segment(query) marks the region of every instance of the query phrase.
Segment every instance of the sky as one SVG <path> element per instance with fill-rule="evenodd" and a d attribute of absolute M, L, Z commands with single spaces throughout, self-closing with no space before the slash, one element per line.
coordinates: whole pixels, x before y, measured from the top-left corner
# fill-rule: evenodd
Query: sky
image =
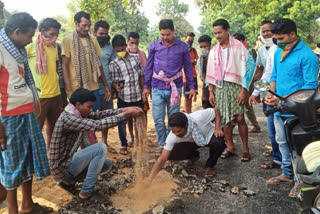
<path fill-rule="evenodd" d="M 10 11 L 15 11 L 13 10 L 28 12 L 38 21 L 42 19 L 47 17 L 51 17 L 57 15 L 61 15 L 68 16 L 69 14 L 68 10 L 66 6 L 69 1 L 67 0 L 2 0 L 5 4 L 5 8 Z M 194 28 L 196 32 L 198 28 L 202 19 L 199 8 L 195 5 L 194 0 L 181 0 L 179 1 L 189 5 L 189 12 L 186 17 L 185 17 Z M 149 20 L 151 25 L 155 25 L 161 20 L 156 16 L 155 12 L 156 10 L 155 5 L 157 5 L 160 0 L 144 0 L 143 4 L 142 11 Z"/>

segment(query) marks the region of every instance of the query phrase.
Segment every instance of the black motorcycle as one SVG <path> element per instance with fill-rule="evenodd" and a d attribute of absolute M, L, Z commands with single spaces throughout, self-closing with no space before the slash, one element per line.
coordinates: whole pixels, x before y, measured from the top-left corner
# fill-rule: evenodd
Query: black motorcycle
<path fill-rule="evenodd" d="M 265 112 L 266 116 L 279 111 L 282 114 L 289 114 L 294 116 L 287 119 L 284 124 L 286 132 L 286 137 L 291 153 L 292 161 L 294 172 L 298 182 L 297 195 L 301 202 L 302 209 L 299 213 L 311 213 L 320 214 L 320 163 L 315 166 L 311 172 L 307 170 L 302 154 L 305 149 L 313 148 L 316 145 L 320 145 L 320 112 L 317 111 L 320 107 L 320 87 L 317 89 L 301 89 L 285 97 L 281 97 L 268 89 L 267 82 L 258 81 L 255 85 L 255 88 L 261 91 L 267 91 L 280 99 L 279 103 L 272 109 Z"/>

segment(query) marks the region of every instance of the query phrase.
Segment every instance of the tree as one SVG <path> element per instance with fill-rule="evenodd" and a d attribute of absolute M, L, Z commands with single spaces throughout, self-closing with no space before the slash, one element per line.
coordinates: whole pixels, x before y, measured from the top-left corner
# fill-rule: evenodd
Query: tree
<path fill-rule="evenodd" d="M 281 18 L 288 18 L 292 19 L 296 22 L 298 29 L 298 34 L 309 44 L 313 43 L 320 36 L 316 33 L 319 28 L 319 23 L 315 20 L 319 17 L 320 11 L 320 5 L 318 0 L 284 0 L 280 1 L 274 0 L 227 0 L 229 1 L 221 0 L 196 0 L 197 4 L 202 8 L 204 16 L 204 21 L 207 25 L 211 26 L 214 21 L 219 18 L 226 18 L 230 23 L 232 32 L 239 31 L 245 34 L 249 43 L 252 45 L 257 39 L 260 33 L 260 22 L 265 19 L 274 20 Z"/>
<path fill-rule="evenodd" d="M 180 38 L 184 37 L 186 32 L 188 32 L 193 31 L 193 27 L 191 25 L 184 17 L 188 12 L 189 8 L 187 4 L 181 3 L 179 3 L 179 0 L 161 0 L 158 5 L 157 11 L 156 14 L 162 18 L 160 19 L 168 18 L 173 20 L 175 28 L 175 33 L 176 37 Z"/>

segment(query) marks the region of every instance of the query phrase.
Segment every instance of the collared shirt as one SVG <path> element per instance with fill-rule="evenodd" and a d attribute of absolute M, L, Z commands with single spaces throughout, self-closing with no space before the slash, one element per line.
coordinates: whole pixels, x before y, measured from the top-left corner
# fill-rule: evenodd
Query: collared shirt
<path fill-rule="evenodd" d="M 268 51 L 268 57 L 267 55 L 266 65 L 264 69 L 264 72 L 261 78 L 261 80 L 264 80 L 269 82 L 270 79 L 272 74 L 274 60 L 274 56 L 275 52 L 278 48 L 278 46 L 276 45 L 274 45 L 270 47 Z M 253 95 L 257 97 L 261 93 L 257 90 L 255 88 L 252 94 Z"/>
<path fill-rule="evenodd" d="M 204 146 L 208 145 L 213 134 L 215 130 L 215 127 L 213 122 L 212 122 L 215 118 L 215 113 L 214 109 L 210 108 L 207 109 L 201 110 L 186 115 L 188 119 L 188 126 L 186 134 L 182 137 L 177 137 L 174 133 L 173 135 L 172 130 L 167 137 L 165 142 L 164 149 L 171 151 L 176 143 L 185 142 L 194 142 L 199 146 Z"/>
<path fill-rule="evenodd" d="M 157 40 L 152 43 L 149 48 L 148 53 L 147 65 L 145 71 L 144 89 L 147 89 L 151 87 L 159 89 L 170 89 L 170 84 L 167 84 L 163 81 L 152 78 L 153 72 L 158 73 L 162 70 L 164 71 L 168 78 L 170 78 L 180 72 L 183 66 L 186 77 L 190 89 L 195 89 L 195 84 L 194 80 L 191 60 L 189 50 L 187 45 L 183 42 L 175 38 L 174 42 L 171 46 L 167 46 L 163 44 L 162 39 Z M 183 86 L 182 76 L 174 81 L 178 89 Z"/>
<path fill-rule="evenodd" d="M 95 112 L 91 112 L 88 118 L 79 118 L 72 114 L 66 112 L 62 112 L 55 125 L 50 145 L 49 154 L 49 163 L 52 174 L 57 181 L 63 181 L 66 171 L 70 164 L 72 157 L 69 156 L 70 152 L 73 147 L 75 143 L 77 138 L 82 131 L 101 131 L 114 126 L 118 125 L 118 123 L 128 118 L 125 115 L 120 108 L 115 110 L 108 110 Z"/>
<path fill-rule="evenodd" d="M 74 59 L 73 38 L 73 32 L 69 32 L 71 33 L 66 34 L 62 40 L 61 45 L 61 55 L 66 57 L 70 59 L 69 68 L 69 83 L 71 87 L 72 90 L 74 91 L 79 88 L 79 87 L 76 75 L 77 75 L 75 69 L 74 63 Z M 93 74 L 91 69 L 89 44 L 87 38 L 80 38 L 80 42 L 81 42 L 86 54 L 87 68 L 89 80 L 89 83 L 90 91 L 94 91 L 98 89 L 99 89 L 99 87 L 98 82 L 95 82 L 93 78 Z M 97 40 L 93 35 L 89 35 L 93 42 L 95 50 L 97 55 L 100 56 L 102 53 L 100 46 Z"/>
<path fill-rule="evenodd" d="M 266 63 L 268 55 L 268 48 L 267 50 L 266 45 L 261 46 L 258 50 L 256 64 L 258 66 L 262 66 L 264 67 L 264 71 L 263 72 L 265 71 Z"/>
<path fill-rule="evenodd" d="M 142 99 L 141 93 L 142 95 L 142 90 L 139 83 L 139 79 L 144 76 L 144 71 L 139 55 L 132 53 L 128 53 L 127 58 L 121 58 L 118 56 L 109 64 L 111 79 L 113 83 L 117 83 L 120 81 L 124 81 L 124 87 L 120 89 L 120 91 L 117 96 L 122 100 L 126 102 L 136 102 Z"/>
<path fill-rule="evenodd" d="M 112 86 L 112 84 L 109 67 L 110 62 L 116 57 L 114 56 L 116 56 L 114 51 L 112 45 L 105 45 L 102 49 L 101 47 L 102 53 L 102 54 L 100 57 L 100 59 L 105 77 L 109 88 L 110 90 Z M 104 95 L 105 93 L 104 86 L 99 78 L 99 93 L 100 95 Z"/>
<path fill-rule="evenodd" d="M 282 49 L 278 48 L 275 53 L 274 58 L 274 64 L 273 68 L 272 75 L 269 82 L 276 81 L 276 93 L 281 96 L 286 96 L 300 89 L 312 89 L 317 88 L 318 84 L 317 81 L 319 66 L 317 57 L 309 47 L 301 40 L 297 46 L 289 53 L 283 62 L 280 62 L 281 57 L 282 53 Z"/>

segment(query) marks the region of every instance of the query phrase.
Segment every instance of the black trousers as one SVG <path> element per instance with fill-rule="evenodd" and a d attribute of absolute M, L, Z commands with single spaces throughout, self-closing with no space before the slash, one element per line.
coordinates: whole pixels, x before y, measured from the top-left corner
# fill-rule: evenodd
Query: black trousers
<path fill-rule="evenodd" d="M 180 160 L 197 159 L 200 155 L 198 150 L 196 149 L 201 148 L 193 142 L 182 142 L 180 143 L 176 143 L 172 150 L 168 159 L 171 160 Z M 217 137 L 213 135 L 209 143 L 206 147 L 209 147 L 209 157 L 206 163 L 205 167 L 213 168 L 216 164 L 218 159 L 225 149 L 226 147 L 224 139 L 224 137 Z"/>

